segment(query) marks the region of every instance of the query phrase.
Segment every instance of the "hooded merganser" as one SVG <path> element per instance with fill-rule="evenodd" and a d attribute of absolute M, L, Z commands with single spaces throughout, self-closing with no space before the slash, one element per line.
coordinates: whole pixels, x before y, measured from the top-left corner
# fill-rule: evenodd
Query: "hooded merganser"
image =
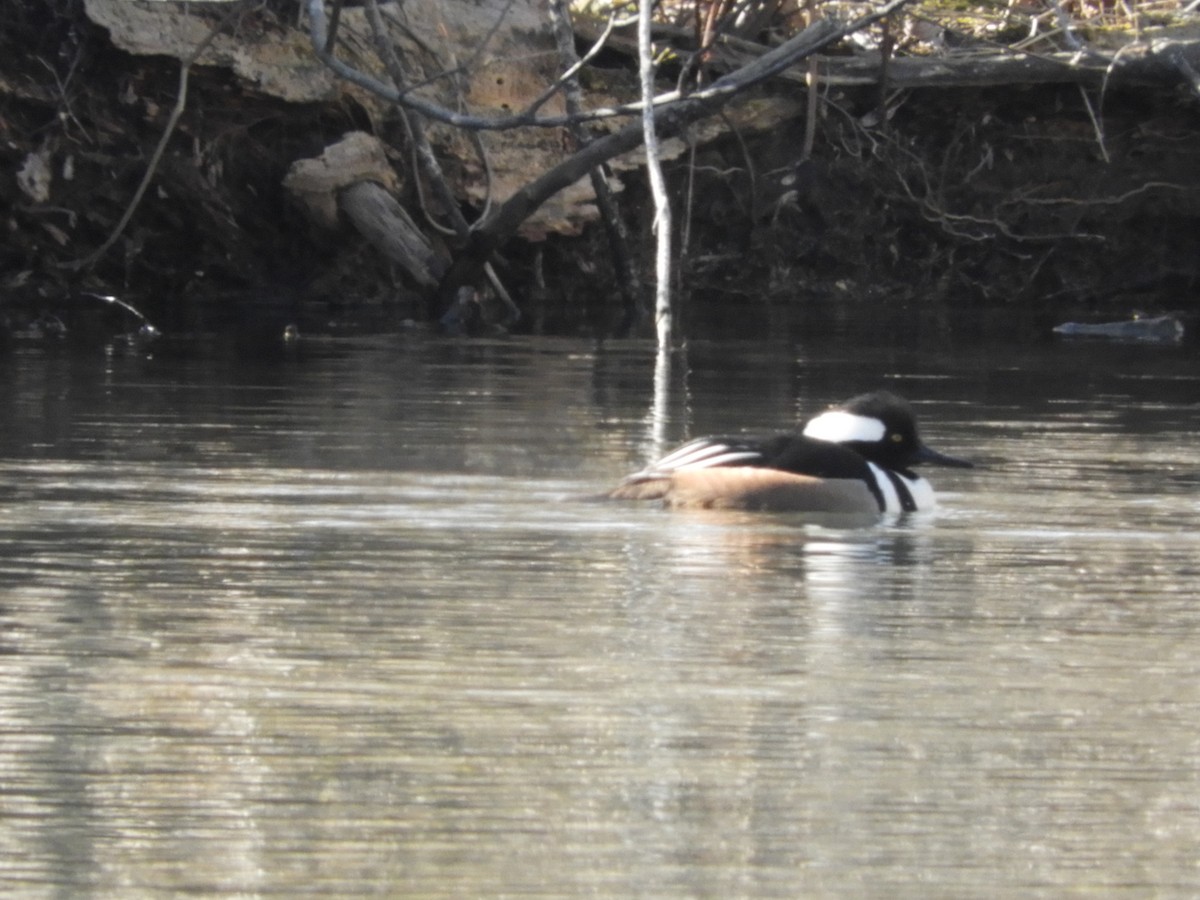
<path fill-rule="evenodd" d="M 936 505 L 931 485 L 908 468 L 922 462 L 955 467 L 972 467 L 972 463 L 933 451 L 918 438 L 914 414 L 906 401 L 891 392 L 879 391 L 856 396 L 809 419 L 801 434 L 787 434 L 764 438 L 710 437 L 694 440 L 626 479 L 607 496 L 616 499 L 661 499 L 669 507 L 688 507 L 859 514 L 895 513 L 929 509 Z"/>

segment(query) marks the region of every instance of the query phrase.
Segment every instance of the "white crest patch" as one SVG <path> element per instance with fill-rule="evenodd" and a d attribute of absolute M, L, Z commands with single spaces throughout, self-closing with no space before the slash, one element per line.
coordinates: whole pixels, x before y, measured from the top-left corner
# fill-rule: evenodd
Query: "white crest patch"
<path fill-rule="evenodd" d="M 819 415 L 809 422 L 803 432 L 806 437 L 837 443 L 856 441 L 861 442 L 875 442 L 883 440 L 886 428 L 883 422 L 873 417 L 863 416 L 840 410 L 834 410 Z"/>

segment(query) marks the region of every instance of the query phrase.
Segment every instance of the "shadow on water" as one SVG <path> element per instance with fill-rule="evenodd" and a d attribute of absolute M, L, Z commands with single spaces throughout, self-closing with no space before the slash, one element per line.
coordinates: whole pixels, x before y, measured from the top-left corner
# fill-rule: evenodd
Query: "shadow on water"
<path fill-rule="evenodd" d="M 913 399 L 929 443 L 986 464 L 976 471 L 933 470 L 941 509 L 864 528 L 839 528 L 785 516 L 668 512 L 653 507 L 579 502 L 646 461 L 652 350 L 643 344 L 524 340 L 457 342 L 411 338 L 318 342 L 287 366 L 248 365 L 231 357 L 149 358 L 18 352 L 0 360 L 8 385 L 0 400 L 0 710 L 6 731 L 0 881 L 11 894 L 396 894 L 430 896 L 936 896 L 1188 895 L 1196 891 L 1200 800 L 1194 793 L 1198 689 L 1196 379 L 1189 348 L 978 345 L 923 355 L 892 347 L 692 344 L 672 408 L 671 437 L 778 427 L 844 396 L 883 384 Z"/>

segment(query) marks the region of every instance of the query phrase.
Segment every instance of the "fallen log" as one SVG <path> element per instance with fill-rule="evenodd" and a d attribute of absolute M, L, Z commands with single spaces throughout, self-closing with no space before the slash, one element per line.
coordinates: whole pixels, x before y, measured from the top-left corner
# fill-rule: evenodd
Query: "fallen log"
<path fill-rule="evenodd" d="M 974 87 L 1065 83 L 1093 86 L 1168 85 L 1184 80 L 1180 61 L 1195 67 L 1200 65 L 1200 41 L 1154 40 L 1130 46 L 1115 55 L 1068 53 L 1037 54 L 1006 49 L 977 49 L 936 56 L 898 56 L 888 61 L 887 84 L 895 88 Z M 880 57 L 865 55 L 860 57 L 826 57 L 820 61 L 821 82 L 833 85 L 870 85 L 880 82 Z"/>
<path fill-rule="evenodd" d="M 927 55 L 896 55 L 887 61 L 887 84 L 895 88 L 943 88 L 1041 84 L 1128 85 L 1162 86 L 1183 82 L 1200 94 L 1200 35 L 1193 36 L 1187 31 L 1164 29 L 1162 34 L 1147 33 L 1141 40 L 1132 40 L 1118 51 L 1091 49 L 1081 52 L 1034 52 L 978 41 L 963 47 L 947 47 Z M 879 84 L 883 70 L 881 53 L 869 51 L 844 55 L 825 54 L 817 56 L 821 84 L 837 86 L 865 86 Z M 706 65 L 716 72 L 734 71 L 770 51 L 770 47 L 740 38 L 721 36 L 707 52 Z M 686 52 L 697 51 L 693 34 L 687 29 L 656 26 L 656 36 Z M 632 35 L 618 32 L 608 38 L 609 49 L 634 58 L 637 44 Z M 806 84 L 807 64 L 792 66 L 777 75 L 777 79 Z M 576 24 L 576 32 L 588 41 L 599 38 L 601 25 L 584 19 Z"/>
<path fill-rule="evenodd" d="M 352 132 L 325 150 L 319 157 L 294 162 L 284 181 L 284 186 L 313 222 L 329 230 L 338 226 L 340 210 L 369 243 L 405 270 L 417 284 L 427 287 L 436 286 L 448 265 L 393 195 L 399 186 L 399 178 L 388 162 L 384 145 L 376 138 L 362 132 Z"/>
<path fill-rule="evenodd" d="M 377 249 L 390 259 L 403 267 L 419 285 L 435 287 L 448 264 L 438 256 L 433 247 L 398 201 L 379 184 L 372 181 L 360 181 L 340 190 L 338 194 L 338 205 L 360 233 Z"/>

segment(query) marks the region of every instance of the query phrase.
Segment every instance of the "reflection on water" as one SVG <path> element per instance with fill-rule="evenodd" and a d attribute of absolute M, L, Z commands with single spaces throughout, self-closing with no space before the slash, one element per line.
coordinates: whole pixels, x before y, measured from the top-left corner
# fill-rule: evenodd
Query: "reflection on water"
<path fill-rule="evenodd" d="M 232 895 L 851 897 L 1191 896 L 1200 888 L 1195 848 L 1200 837 L 1200 713 L 1196 429 L 1200 393 L 1187 349 L 1096 354 L 1086 347 L 911 357 L 694 347 L 672 426 L 675 437 L 785 422 L 824 403 L 884 383 L 915 399 L 931 444 L 987 464 L 974 472 L 932 471 L 942 510 L 865 529 L 839 529 L 782 516 L 687 512 L 580 501 L 643 461 L 649 350 L 555 342 L 457 344 L 413 341 L 328 345 L 295 364 L 255 369 L 224 361 L 87 359 L 26 354 L 0 360 L 9 388 L 0 401 L 0 728 L 0 881 L 8 895 Z"/>

